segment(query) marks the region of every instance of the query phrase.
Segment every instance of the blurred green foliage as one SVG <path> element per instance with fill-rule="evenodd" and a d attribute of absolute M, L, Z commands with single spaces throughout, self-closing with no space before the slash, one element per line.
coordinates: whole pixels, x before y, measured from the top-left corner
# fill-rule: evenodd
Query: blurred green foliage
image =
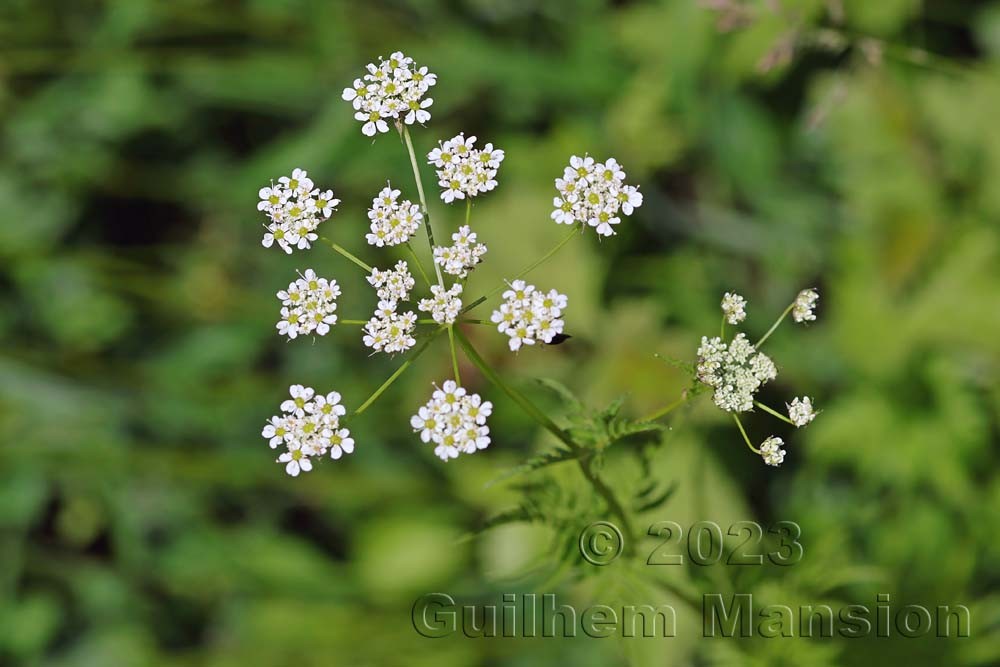
<path fill-rule="evenodd" d="M 998 412 L 1000 344 L 1000 132 L 1000 4 L 938 0 L 753 0 L 742 19 L 733 2 L 653 1 L 446 0 L 378 2 L 150 0 L 6 0 L 0 12 L 0 438 L 0 665 L 129 665 L 585 665 L 988 665 L 1000 663 Z M 462 130 L 506 149 L 499 189 L 475 204 L 474 225 L 492 250 L 468 289 L 489 290 L 561 236 L 549 217 L 553 180 L 573 152 L 619 159 L 647 201 L 613 239 L 574 242 L 534 277 L 570 296 L 567 345 L 509 356 L 503 338 L 485 328 L 467 332 L 507 376 L 559 416 L 557 404 L 531 377 L 556 377 L 597 407 L 628 393 L 625 411 L 637 416 L 674 399 L 688 380 L 652 354 L 691 359 L 700 336 L 716 331 L 721 292 L 737 289 L 750 299 L 749 333 L 759 335 L 801 287 L 821 290 L 820 321 L 807 329 L 784 327 L 767 343 L 781 373 L 764 394 L 771 405 L 808 392 L 824 411 L 807 430 L 775 432 L 790 444 L 786 466 L 772 471 L 748 453 L 726 417 L 703 400 L 678 415 L 657 443 L 609 449 L 603 472 L 616 488 L 674 488 L 665 504 L 636 516 L 636 524 L 792 520 L 802 524 L 805 558 L 791 568 L 656 568 L 623 561 L 595 570 L 566 548 L 588 522 L 610 518 L 573 467 L 562 464 L 504 484 L 487 482 L 552 445 L 513 404 L 466 367 L 467 385 L 494 400 L 493 443 L 487 452 L 444 465 L 409 432 L 407 418 L 449 369 L 446 347 L 426 356 L 354 425 L 356 454 L 291 481 L 257 434 L 292 382 L 339 390 L 354 407 L 394 370 L 394 361 L 365 357 L 355 331 L 340 327 L 324 339 L 286 344 L 274 333 L 275 291 L 308 266 L 335 276 L 345 287 L 340 312 L 358 318 L 372 308 L 360 274 L 324 247 L 291 256 L 261 248 L 256 188 L 300 165 L 345 202 L 323 232 L 374 261 L 362 244 L 366 204 L 386 179 L 412 188 L 404 151 L 392 133 L 370 142 L 339 95 L 365 63 L 397 48 L 439 73 L 430 127 L 415 132 L 418 153 Z M 773 603 L 872 603 L 879 592 L 903 604 L 966 604 L 974 611 L 971 639 L 700 640 L 701 622 L 672 592 L 751 592 Z M 496 604 L 500 592 L 554 592 L 580 604 L 677 604 L 680 636 L 665 640 L 427 640 L 410 627 L 413 598 L 433 590 Z M 477 532 L 488 519 L 522 502 L 529 490 L 553 505 L 545 520 Z M 436 223 L 455 227 L 461 212 L 436 205 Z M 748 425 L 763 438 L 775 422 L 759 414 Z M 644 558 L 658 543 L 649 537 L 635 551 Z"/>

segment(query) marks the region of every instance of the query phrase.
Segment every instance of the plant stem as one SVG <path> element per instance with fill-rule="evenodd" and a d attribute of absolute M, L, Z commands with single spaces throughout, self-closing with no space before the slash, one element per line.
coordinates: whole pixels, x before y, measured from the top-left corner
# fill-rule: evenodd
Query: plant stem
<path fill-rule="evenodd" d="M 424 268 L 411 243 L 408 240 L 405 244 L 420 274 L 428 285 L 428 286 L 432 284 Z"/>
<path fill-rule="evenodd" d="M 786 308 L 770 328 L 764 335 L 754 346 L 755 348 L 759 348 L 771 335 L 777 328 L 794 307 L 795 303 L 793 302 Z"/>
<path fill-rule="evenodd" d="M 567 235 L 545 254 L 541 258 L 530 264 L 515 275 L 511 280 L 516 280 L 523 277 L 555 255 L 560 249 L 576 236 L 579 236 L 580 225 L 574 225 L 570 233 Z M 478 298 L 467 305 L 461 312 L 464 313 L 469 311 L 484 302 L 491 296 L 504 289 L 508 285 L 504 284 L 496 288 L 485 295 Z"/>
<path fill-rule="evenodd" d="M 351 325 L 366 325 L 368 322 L 368 320 L 344 319 L 339 319 L 336 324 Z"/>
<path fill-rule="evenodd" d="M 468 339 L 460 330 L 456 330 L 454 335 L 469 359 L 483 374 L 490 381 L 503 391 L 522 408 L 525 412 L 562 442 L 572 449 L 578 449 L 578 445 L 570 438 L 568 434 L 543 413 L 518 391 L 507 385 L 473 347 Z"/>
<path fill-rule="evenodd" d="M 733 417 L 748 447 L 756 454 L 760 454 L 760 450 L 753 445 L 748 437 L 746 432 L 737 414 L 733 413 Z"/>
<path fill-rule="evenodd" d="M 338 244 L 325 237 L 320 238 L 329 245 L 334 250 L 370 274 L 373 268 L 367 264 Z"/>
<path fill-rule="evenodd" d="M 407 126 L 403 125 L 402 133 L 409 157 L 416 184 L 421 205 L 424 217 L 424 225 L 432 255 L 435 244 L 433 232 L 422 181 L 411 137 Z M 444 283 L 440 267 L 434 262 L 434 267 L 439 285 L 443 287 Z"/>
<path fill-rule="evenodd" d="M 668 414 L 688 401 L 690 397 L 689 392 L 685 390 L 679 398 L 660 409 L 642 418 L 642 421 L 646 421 L 648 422 L 657 420 Z"/>
<path fill-rule="evenodd" d="M 455 380 L 458 385 L 461 386 L 461 381 L 455 343 L 455 329 L 453 324 L 447 327 L 449 338 L 449 344 Z"/>
<path fill-rule="evenodd" d="M 467 196 L 466 199 L 466 210 L 465 223 L 467 227 L 470 223 L 471 213 L 471 198 Z"/>
<path fill-rule="evenodd" d="M 409 358 L 405 360 L 387 380 L 358 408 L 354 412 L 351 416 L 356 416 L 361 414 L 369 407 L 384 393 L 427 348 L 440 332 L 440 329 L 425 340 L 422 344 Z"/>
<path fill-rule="evenodd" d="M 768 413 L 780 419 L 785 422 L 794 426 L 796 425 L 791 419 L 784 415 L 774 410 L 768 406 L 758 401 L 755 401 L 755 405 L 763 410 Z"/>
<path fill-rule="evenodd" d="M 572 451 L 578 452 L 582 449 L 563 429 L 558 426 L 521 393 L 505 383 L 487 362 L 480 355 L 461 331 L 456 329 L 455 335 L 469 359 L 483 374 L 486 378 L 504 392 L 541 426 L 550 432 Z M 578 457 L 577 462 L 583 475 L 607 504 L 610 511 L 618 517 L 627 546 L 635 544 L 634 534 L 629 516 L 610 488 L 590 469 L 589 461 Z"/>

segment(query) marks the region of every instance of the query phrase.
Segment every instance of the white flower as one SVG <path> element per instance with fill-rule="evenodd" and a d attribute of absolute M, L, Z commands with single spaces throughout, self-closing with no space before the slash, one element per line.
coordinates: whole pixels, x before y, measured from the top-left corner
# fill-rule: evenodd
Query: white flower
<path fill-rule="evenodd" d="M 262 431 L 262 436 L 269 441 L 269 445 L 273 449 L 286 442 L 290 441 L 294 426 L 290 416 L 286 415 L 282 416 L 273 416 L 267 423 Z"/>
<path fill-rule="evenodd" d="M 337 306 L 336 300 L 341 293 L 340 288 L 336 281 L 318 277 L 312 269 L 308 269 L 295 281 L 289 284 L 288 289 L 277 292 L 277 297 L 282 302 L 281 318 L 276 327 L 280 334 L 293 339 L 300 335 L 324 335 L 329 332 L 331 326 L 337 322 L 336 310 Z"/>
<path fill-rule="evenodd" d="M 371 63 L 366 66 L 366 73 L 343 91 L 342 98 L 351 103 L 355 111 L 355 118 L 362 122 L 362 131 L 367 137 L 390 131 L 388 121 L 410 125 L 427 122 L 431 116 L 428 110 L 434 100 L 426 96 L 430 88 L 436 84 L 436 76 L 424 67 L 417 67 L 412 59 L 399 52 L 395 52 L 386 58 L 380 58 L 378 63 Z"/>
<path fill-rule="evenodd" d="M 416 324 L 417 317 L 411 310 L 401 314 L 396 311 L 397 305 L 395 301 L 383 301 L 379 302 L 379 307 L 375 314 L 364 327 L 363 341 L 366 346 L 376 351 L 392 354 L 405 351 L 414 346 L 416 341 L 412 334 Z"/>
<path fill-rule="evenodd" d="M 347 429 L 339 429 L 331 433 L 330 440 L 331 444 L 330 451 L 331 458 L 338 459 L 342 457 L 344 453 L 351 454 L 354 450 L 354 441 Z"/>
<path fill-rule="evenodd" d="M 553 199 L 554 210 L 550 217 L 560 224 L 570 224 L 585 223 L 603 237 L 615 234 L 614 227 L 620 223 L 619 213 L 630 215 L 642 205 L 643 199 L 637 187 L 624 184 L 625 173 L 614 157 L 603 163 L 597 163 L 590 156 L 572 156 L 563 176 L 554 181 L 559 195 Z"/>
<path fill-rule="evenodd" d="M 307 472 L 312 470 L 312 463 L 301 447 L 296 446 L 283 453 L 278 457 L 277 462 L 286 463 L 285 470 L 287 474 L 293 477 L 297 477 L 301 471 Z"/>
<path fill-rule="evenodd" d="M 417 230 L 423 220 L 423 216 L 418 205 L 407 200 L 397 201 L 401 191 L 392 189 L 391 185 L 387 185 L 372 201 L 372 205 L 368 212 L 368 216 L 370 220 L 370 233 L 366 235 L 368 243 L 379 247 L 399 245 L 408 241 Z"/>
<path fill-rule="evenodd" d="M 436 388 L 427 404 L 419 408 L 416 414 L 411 417 L 411 425 L 424 443 L 434 443 L 437 457 L 446 461 L 462 454 L 472 454 L 490 445 L 489 428 L 485 423 L 492 412 L 492 403 L 482 400 L 478 394 L 469 394 L 452 379 Z"/>
<path fill-rule="evenodd" d="M 439 147 L 428 153 L 428 162 L 436 167 L 439 185 L 442 189 L 441 197 L 447 204 L 457 199 L 471 198 L 494 189 L 497 185 L 496 177 L 500 164 L 504 158 L 504 151 L 493 147 L 492 143 L 487 143 L 481 150 L 474 147 L 476 137 L 472 136 L 466 139 L 463 133 L 443 142 L 439 142 Z"/>
<path fill-rule="evenodd" d="M 799 293 L 794 303 L 792 311 L 792 316 L 795 322 L 799 323 L 807 321 L 815 321 L 816 317 L 813 312 L 819 297 L 817 290 L 813 289 L 805 289 Z"/>
<path fill-rule="evenodd" d="M 272 449 L 283 445 L 286 451 L 279 455 L 277 461 L 285 464 L 285 471 L 292 476 L 312 470 L 311 457 L 324 455 L 329 451 L 333 458 L 339 458 L 345 453 L 353 453 L 354 443 L 348 430 L 341 427 L 340 420 L 346 412 L 338 392 L 317 395 L 312 388 L 293 384 L 289 389 L 290 399 L 283 401 L 280 407 L 283 414 L 271 417 L 261 433 Z"/>
<path fill-rule="evenodd" d="M 719 337 L 710 338 L 703 337 L 698 352 L 697 376 L 701 382 L 714 388 L 713 399 L 717 406 L 729 412 L 744 412 L 753 409 L 754 396 L 761 386 L 776 377 L 777 370 L 770 358 L 756 350 L 743 333 L 738 333 L 728 345 Z"/>
<path fill-rule="evenodd" d="M 806 396 L 801 398 L 795 397 L 791 403 L 786 405 L 790 420 L 798 427 L 805 426 L 815 418 L 816 414 L 812 405 L 810 397 Z"/>
<path fill-rule="evenodd" d="M 463 287 L 460 283 L 456 283 L 448 290 L 438 284 L 430 287 L 433 297 L 420 300 L 418 304 L 418 310 L 430 313 L 435 322 L 442 324 L 452 324 L 458 316 L 462 307 L 460 296 L 463 291 Z"/>
<path fill-rule="evenodd" d="M 772 436 L 766 439 L 760 446 L 760 453 L 764 461 L 767 465 L 777 467 L 784 461 L 786 451 L 780 447 L 784 442 L 781 438 Z"/>
<path fill-rule="evenodd" d="M 721 307 L 727 322 L 732 325 L 738 324 L 745 320 L 746 316 L 746 310 L 747 300 L 738 294 L 726 292 L 721 303 Z"/>
<path fill-rule="evenodd" d="M 394 269 L 381 270 L 373 267 L 371 275 L 366 280 L 375 288 L 379 299 L 386 301 L 407 301 L 415 282 L 409 271 L 407 261 L 401 260 L 396 263 Z"/>
<path fill-rule="evenodd" d="M 272 184 L 259 190 L 258 210 L 265 212 L 269 219 L 262 242 L 263 247 L 271 247 L 276 242 L 281 249 L 290 254 L 296 249 L 308 249 L 318 237 L 316 230 L 319 224 L 330 217 L 340 202 L 333 195 L 333 190 L 319 191 L 304 170 L 296 168 L 291 175 L 278 178 L 278 185 Z"/>
<path fill-rule="evenodd" d="M 447 273 L 462 278 L 467 277 L 469 272 L 481 261 L 483 255 L 487 252 L 487 248 L 484 244 L 477 242 L 477 236 L 468 225 L 463 225 L 457 232 L 452 234 L 454 245 L 447 247 L 437 247 L 433 249 L 434 262 L 439 265 Z"/>
<path fill-rule="evenodd" d="M 517 351 L 524 345 L 534 345 L 536 341 L 540 340 L 547 344 L 552 342 L 556 335 L 563 332 L 564 323 L 561 316 L 568 303 L 567 297 L 552 289 L 547 293 L 536 290 L 535 285 L 528 285 L 522 280 L 516 280 L 510 283 L 510 289 L 503 293 L 504 303 L 491 314 L 491 321 L 497 325 L 499 331 L 509 337 L 509 346 L 512 351 Z"/>

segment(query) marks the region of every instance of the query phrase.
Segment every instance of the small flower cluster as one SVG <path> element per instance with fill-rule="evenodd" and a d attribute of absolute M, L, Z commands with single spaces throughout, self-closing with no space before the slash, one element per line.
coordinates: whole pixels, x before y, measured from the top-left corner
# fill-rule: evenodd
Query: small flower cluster
<path fill-rule="evenodd" d="M 395 52 L 385 59 L 380 58 L 378 63 L 369 63 L 362 78 L 355 80 L 352 87 L 345 88 L 342 97 L 353 104 L 356 120 L 361 121 L 363 134 L 369 136 L 390 131 L 387 120 L 408 124 L 424 123 L 432 117 L 427 109 L 433 104 L 433 99 L 425 97 L 431 86 L 436 85 L 436 75 L 428 71 L 427 67 L 418 67 L 412 59 L 399 52 Z"/>
<path fill-rule="evenodd" d="M 433 251 L 434 262 L 442 267 L 444 272 L 462 278 L 466 278 L 471 270 L 480 262 L 487 251 L 486 245 L 477 241 L 477 234 L 467 225 L 463 225 L 452 237 L 454 244 L 448 247 L 435 247 Z"/>
<path fill-rule="evenodd" d="M 436 323 L 446 325 L 450 325 L 456 320 L 462 309 L 462 303 L 460 296 L 464 290 L 461 283 L 455 283 L 449 290 L 439 285 L 432 285 L 430 288 L 433 296 L 419 301 L 418 306 L 419 310 L 430 313 Z"/>
<path fill-rule="evenodd" d="M 782 438 L 773 436 L 766 439 L 760 446 L 760 453 L 766 465 L 777 467 L 784 461 L 786 451 L 780 447 L 784 444 Z"/>
<path fill-rule="evenodd" d="M 300 250 L 309 249 L 312 242 L 318 239 L 316 231 L 320 223 L 329 218 L 340 201 L 334 198 L 332 190 L 321 192 L 307 175 L 306 171 L 296 168 L 291 175 L 279 178 L 278 184 L 259 189 L 258 210 L 266 213 L 270 221 L 265 227 L 266 231 L 262 240 L 262 245 L 269 248 L 276 242 L 282 250 L 289 254 L 296 248 Z"/>
<path fill-rule="evenodd" d="M 417 320 L 415 313 L 408 311 L 401 313 L 397 313 L 397 302 L 384 300 L 379 302 L 378 307 L 373 316 L 365 325 L 363 341 L 366 346 L 378 352 L 383 352 L 391 354 L 408 350 L 414 345 L 416 341 L 412 334 Z"/>
<path fill-rule="evenodd" d="M 312 269 L 308 269 L 295 281 L 289 284 L 288 289 L 277 292 L 277 298 L 282 301 L 281 319 L 276 326 L 280 334 L 292 339 L 300 335 L 318 334 L 325 335 L 336 322 L 337 297 L 342 293 L 336 281 L 318 277 Z"/>
<path fill-rule="evenodd" d="M 552 342 L 555 336 L 563 332 L 564 323 L 561 316 L 568 303 L 567 297 L 553 289 L 546 293 L 521 280 L 516 280 L 510 283 L 510 289 L 503 293 L 504 302 L 491 316 L 491 321 L 497 324 L 499 332 L 504 333 L 509 337 L 509 346 L 511 351 L 517 351 L 524 345 L 534 345 L 536 341 L 540 340 L 547 344 Z"/>
<path fill-rule="evenodd" d="M 447 204 L 457 199 L 471 198 L 494 189 L 497 185 L 496 177 L 500 164 L 504 158 L 504 151 L 493 147 L 493 143 L 487 143 L 481 150 L 474 147 L 476 136 L 466 137 L 462 133 L 442 143 L 428 154 L 428 162 L 436 167 L 439 185 L 442 189 L 441 197 Z"/>
<path fill-rule="evenodd" d="M 397 201 L 401 191 L 392 189 L 391 185 L 387 185 L 372 201 L 372 205 L 368 212 L 368 216 L 370 220 L 370 232 L 366 236 L 368 243 L 377 247 L 392 246 L 406 243 L 416 232 L 423 220 L 423 216 L 418 205 L 408 200 Z"/>
<path fill-rule="evenodd" d="M 814 311 L 819 295 L 816 289 L 805 289 L 799 293 L 794 303 L 792 310 L 792 316 L 795 322 L 799 323 L 817 320 Z"/>
<path fill-rule="evenodd" d="M 559 195 L 552 200 L 555 208 L 551 216 L 557 223 L 571 225 L 583 222 L 594 228 L 599 235 L 610 236 L 615 234 L 614 227 L 622 222 L 618 214 L 631 215 L 635 208 L 642 206 L 643 198 L 638 188 L 624 183 L 625 173 L 614 157 L 600 164 L 588 156 L 582 157 L 572 156 L 569 166 L 565 168 L 563 176 L 554 181 Z"/>
<path fill-rule="evenodd" d="M 415 282 L 405 261 L 399 260 L 393 269 L 380 270 L 374 267 L 368 281 L 375 289 L 380 300 L 373 316 L 364 326 L 363 344 L 377 352 L 395 353 L 407 351 L 416 343 L 413 334 L 417 318 L 412 311 L 398 313 L 398 306 L 400 302 L 409 300 L 411 290 L 414 286 Z"/>
<path fill-rule="evenodd" d="M 434 391 L 431 398 L 411 419 L 411 424 L 415 432 L 419 432 L 422 442 L 435 444 L 435 454 L 444 461 L 455 458 L 462 454 L 472 454 L 490 445 L 489 428 L 485 423 L 492 411 L 492 404 L 488 401 L 483 401 L 478 394 L 469 394 L 453 380 L 449 380 Z"/>
<path fill-rule="evenodd" d="M 409 301 L 410 292 L 416 283 L 410 272 L 406 261 L 400 259 L 393 269 L 381 270 L 373 267 L 371 275 L 366 279 L 375 288 L 379 299 L 387 301 Z"/>
<path fill-rule="evenodd" d="M 703 337 L 698 352 L 697 376 L 700 381 L 714 389 L 713 399 L 717 406 L 728 412 L 746 412 L 753 408 L 754 396 L 763 384 L 775 378 L 777 374 L 776 366 L 768 356 L 757 351 L 743 333 L 738 333 L 728 345 L 719 337 Z"/>
<path fill-rule="evenodd" d="M 738 294 L 726 292 L 721 303 L 722 310 L 727 322 L 732 325 L 738 324 L 745 320 L 746 316 L 746 310 L 747 300 Z"/>
<path fill-rule="evenodd" d="M 808 424 L 814 419 L 816 415 L 810 397 L 805 397 L 801 398 L 795 397 L 791 403 L 786 405 L 788 412 L 790 421 L 797 427 L 802 427 Z"/>
<path fill-rule="evenodd" d="M 714 389 L 713 400 L 723 410 L 733 413 L 749 448 L 761 456 L 768 466 L 780 466 L 785 456 L 782 439 L 775 436 L 768 437 L 758 449 L 752 446 L 737 414 L 752 410 L 755 404 L 755 395 L 762 385 L 776 377 L 777 371 L 772 359 L 757 350 L 791 311 L 796 322 L 816 319 L 812 312 L 818 299 L 818 293 L 811 289 L 801 290 L 791 305 L 787 307 L 778 320 L 756 345 L 751 345 L 744 333 L 738 333 L 728 343 L 720 337 L 702 337 L 696 369 L 697 379 Z M 804 427 L 816 417 L 810 396 L 796 397 L 787 405 L 788 418 L 765 405 L 756 403 L 763 410 L 797 427 Z M 722 299 L 721 307 L 725 321 L 735 325 L 745 321 L 747 301 L 739 294 L 727 292 Z"/>
<path fill-rule="evenodd" d="M 310 457 L 324 456 L 328 451 L 333 459 L 340 459 L 344 453 L 353 453 L 355 444 L 347 429 L 341 427 L 340 419 L 346 412 L 339 393 L 333 392 L 323 395 L 316 395 L 314 389 L 300 385 L 291 385 L 290 398 L 279 405 L 283 414 L 272 416 L 262 431 L 262 436 L 267 439 L 272 450 L 284 445 L 286 449 L 276 461 L 285 464 L 286 473 L 294 477 L 313 468 Z"/>

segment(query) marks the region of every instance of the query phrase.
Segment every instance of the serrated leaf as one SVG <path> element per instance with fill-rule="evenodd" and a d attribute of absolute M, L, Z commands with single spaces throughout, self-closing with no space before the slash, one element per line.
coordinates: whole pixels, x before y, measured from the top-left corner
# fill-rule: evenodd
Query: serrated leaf
<path fill-rule="evenodd" d="M 563 448 L 558 448 L 531 458 L 523 463 L 507 471 L 488 483 L 487 487 L 512 477 L 534 471 L 555 464 L 573 460 L 579 458 L 581 452 L 575 452 L 571 450 Z"/>

